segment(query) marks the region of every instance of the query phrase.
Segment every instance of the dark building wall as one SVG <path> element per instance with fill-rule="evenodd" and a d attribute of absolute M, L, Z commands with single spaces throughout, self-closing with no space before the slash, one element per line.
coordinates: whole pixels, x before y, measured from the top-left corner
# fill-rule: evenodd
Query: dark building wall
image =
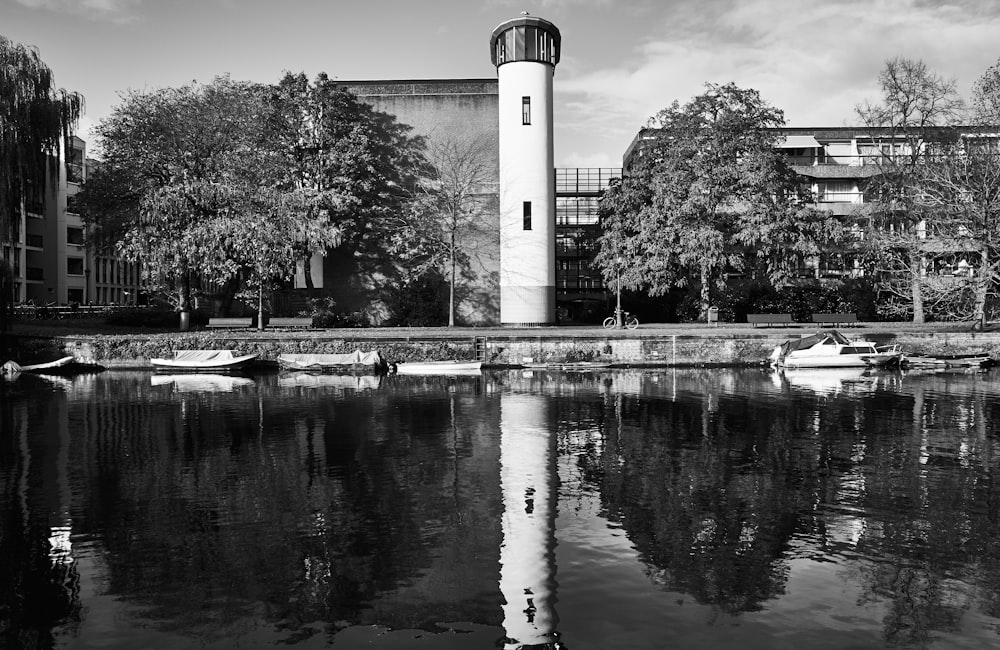
<path fill-rule="evenodd" d="M 493 169 L 492 178 L 483 187 L 482 203 L 493 208 L 485 210 L 484 221 L 461 245 L 471 259 L 471 277 L 460 282 L 458 293 L 460 297 L 456 318 L 462 324 L 494 324 L 499 322 L 498 106 L 498 84 L 496 79 L 456 79 L 452 80 L 383 80 L 343 81 L 343 85 L 376 110 L 394 115 L 398 121 L 413 127 L 413 133 L 427 138 L 429 150 L 436 144 L 450 141 L 462 146 L 481 146 Z M 335 259 L 335 251 L 324 266 L 324 285 L 328 287 L 347 286 L 343 273 L 348 269 Z M 355 286 L 354 291 L 361 291 L 361 286 Z"/>

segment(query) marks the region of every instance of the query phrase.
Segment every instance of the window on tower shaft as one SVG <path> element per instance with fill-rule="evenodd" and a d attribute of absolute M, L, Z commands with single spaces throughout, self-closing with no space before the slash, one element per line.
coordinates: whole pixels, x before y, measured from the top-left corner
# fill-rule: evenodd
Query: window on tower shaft
<path fill-rule="evenodd" d="M 523 201 L 523 230 L 532 230 L 531 219 L 531 201 Z"/>
<path fill-rule="evenodd" d="M 530 96 L 522 96 L 522 125 L 531 125 L 531 117 Z"/>

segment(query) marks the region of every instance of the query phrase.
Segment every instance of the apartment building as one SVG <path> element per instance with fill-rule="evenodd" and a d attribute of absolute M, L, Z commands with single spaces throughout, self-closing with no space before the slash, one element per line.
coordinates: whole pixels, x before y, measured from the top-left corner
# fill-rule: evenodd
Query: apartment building
<path fill-rule="evenodd" d="M 811 191 L 817 208 L 848 219 L 855 218 L 858 237 L 862 237 L 872 203 L 871 188 L 873 179 L 883 173 L 892 160 L 905 159 L 914 154 L 921 156 L 930 155 L 935 141 L 957 136 L 969 142 L 996 139 L 995 128 L 963 127 L 930 132 L 926 141 L 913 137 L 908 138 L 890 130 L 857 126 L 836 127 L 784 127 L 776 130 L 777 139 L 776 148 Z M 798 281 L 826 282 L 861 273 L 860 266 L 851 250 L 830 250 L 819 256 L 799 260 Z M 968 276 L 974 273 L 975 255 L 963 250 L 949 250 L 946 244 L 929 244 L 926 268 L 928 274 Z M 652 129 L 641 129 L 624 154 L 623 164 L 626 171 L 643 153 L 643 142 L 652 137 Z M 935 235 L 928 229 L 925 235 L 930 238 Z"/>
<path fill-rule="evenodd" d="M 46 172 L 46 183 L 27 187 L 21 213 L 14 223 L 12 240 L 2 242 L 2 254 L 12 265 L 14 272 L 14 303 L 32 303 L 36 305 L 105 304 L 134 302 L 139 294 L 139 276 L 136 267 L 111 256 L 93 256 L 86 247 L 86 227 L 74 206 L 76 196 L 86 178 L 87 162 L 85 141 L 73 135 L 65 144 L 60 163 Z"/>

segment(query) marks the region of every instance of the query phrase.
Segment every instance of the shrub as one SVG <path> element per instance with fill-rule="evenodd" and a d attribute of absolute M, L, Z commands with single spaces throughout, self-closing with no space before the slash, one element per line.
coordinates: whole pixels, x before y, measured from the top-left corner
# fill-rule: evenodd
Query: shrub
<path fill-rule="evenodd" d="M 367 318 L 362 312 L 342 312 L 336 309 L 336 302 L 330 297 L 309 299 L 310 312 L 313 327 L 322 328 L 359 328 L 368 326 Z"/>
<path fill-rule="evenodd" d="M 180 312 L 156 308 L 122 308 L 116 310 L 105 318 L 106 324 L 119 326 L 140 328 L 179 329 L 180 323 Z M 206 325 L 208 321 L 208 315 L 194 310 L 190 315 L 190 323 L 192 327 Z"/>
<path fill-rule="evenodd" d="M 768 284 L 760 282 L 750 282 L 732 283 L 718 300 L 721 319 L 733 322 L 744 322 L 748 313 L 790 313 L 795 321 L 810 322 L 812 313 L 856 313 L 860 320 L 876 320 L 876 292 L 870 281 L 858 277 L 833 284 L 790 285 L 777 289 Z M 694 305 L 690 305 L 689 311 L 697 311 L 697 296 L 689 294 L 688 302 L 694 301 Z"/>
<path fill-rule="evenodd" d="M 397 288 L 386 290 L 386 301 L 390 308 L 391 316 L 386 320 L 385 326 L 440 326 L 448 323 L 448 283 L 437 272 L 430 272 Z"/>

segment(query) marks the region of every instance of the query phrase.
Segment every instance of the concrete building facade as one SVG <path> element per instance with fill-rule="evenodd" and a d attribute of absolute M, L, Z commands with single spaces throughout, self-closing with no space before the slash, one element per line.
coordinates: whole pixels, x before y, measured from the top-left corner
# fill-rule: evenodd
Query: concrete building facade
<path fill-rule="evenodd" d="M 47 172 L 45 186 L 27 187 L 21 213 L 15 221 L 12 240 L 3 242 L 2 253 L 14 269 L 14 302 L 42 306 L 135 301 L 139 281 L 137 268 L 112 257 L 96 257 L 86 248 L 86 227 L 74 206 L 74 199 L 86 177 L 87 163 L 85 141 L 74 135 L 64 144 L 60 162 Z"/>
<path fill-rule="evenodd" d="M 499 322 L 499 282 L 500 260 L 498 201 L 498 141 L 498 81 L 494 79 L 415 79 L 411 80 L 358 80 L 341 82 L 346 88 L 375 110 L 392 115 L 401 123 L 412 127 L 412 133 L 425 138 L 432 163 L 435 151 L 444 146 L 474 153 L 475 157 L 484 160 L 491 171 L 479 184 L 477 192 L 477 224 L 464 233 L 460 245 L 470 261 L 467 276 L 462 279 L 457 318 L 460 322 L 473 325 L 491 325 Z M 325 258 L 316 258 L 313 263 L 314 285 L 333 295 L 345 310 L 364 308 L 368 303 L 371 287 L 346 283 L 343 277 L 351 272 L 350 260 L 341 259 L 335 249 Z M 305 287 L 303 276 L 296 279 L 296 288 Z"/>

